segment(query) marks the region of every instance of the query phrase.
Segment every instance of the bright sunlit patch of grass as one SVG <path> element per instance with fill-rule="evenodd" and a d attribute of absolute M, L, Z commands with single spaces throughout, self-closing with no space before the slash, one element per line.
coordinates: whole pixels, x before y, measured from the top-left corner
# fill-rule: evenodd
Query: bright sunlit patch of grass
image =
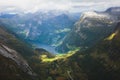
<path fill-rule="evenodd" d="M 108 37 L 104 40 L 112 40 L 117 33 L 116 31 L 115 33 L 113 33 Z"/>
<path fill-rule="evenodd" d="M 43 55 L 41 55 L 41 58 L 42 62 L 52 62 L 56 60 L 63 59 L 65 59 L 71 56 L 76 53 L 79 49 L 78 47 L 77 49 L 70 51 L 67 53 L 62 54 L 58 54 L 53 58 L 48 58 L 47 56 Z"/>

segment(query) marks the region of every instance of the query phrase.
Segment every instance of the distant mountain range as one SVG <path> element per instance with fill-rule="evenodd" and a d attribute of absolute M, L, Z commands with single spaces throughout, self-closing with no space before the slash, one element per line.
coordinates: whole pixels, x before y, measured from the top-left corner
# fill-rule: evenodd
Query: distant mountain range
<path fill-rule="evenodd" d="M 20 14 L 1 14 L 0 19 L 1 23 L 12 31 L 18 36 L 23 39 L 31 42 L 38 42 L 42 44 L 50 44 L 48 45 L 58 44 L 71 29 L 71 28 L 75 22 L 79 19 L 80 15 L 79 13 L 71 13 L 65 12 L 53 11 L 49 11 L 47 12 L 38 12 L 34 13 Z"/>

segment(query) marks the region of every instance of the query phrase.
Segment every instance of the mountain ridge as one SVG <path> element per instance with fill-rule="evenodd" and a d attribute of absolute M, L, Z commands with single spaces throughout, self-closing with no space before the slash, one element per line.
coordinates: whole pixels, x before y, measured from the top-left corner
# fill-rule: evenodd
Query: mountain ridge
<path fill-rule="evenodd" d="M 110 14 L 111 13 L 104 11 L 106 12 L 97 12 L 93 11 L 95 12 L 87 12 L 83 13 L 79 21 L 78 21 L 74 24 L 73 29 L 67 34 L 69 35 L 66 35 L 61 45 L 60 45 L 55 49 L 58 50 L 60 52 L 65 52 L 69 50 L 70 49 L 66 46 L 69 45 L 67 46 L 83 47 L 89 47 L 90 45 L 94 45 L 94 43 L 95 43 L 101 39 L 105 38 L 108 35 L 113 31 L 116 24 L 120 19 L 118 18 L 120 15 Z M 96 37 L 99 36 L 99 38 Z M 112 12 L 115 13 L 117 12 Z"/>

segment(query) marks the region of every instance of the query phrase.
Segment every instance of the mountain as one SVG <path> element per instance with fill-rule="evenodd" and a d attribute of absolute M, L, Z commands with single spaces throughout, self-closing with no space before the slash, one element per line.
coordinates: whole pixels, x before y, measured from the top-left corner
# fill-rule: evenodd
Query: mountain
<path fill-rule="evenodd" d="M 108 37 L 101 41 L 97 44 L 91 48 L 87 50 L 82 52 L 78 52 L 73 56 L 71 57 L 69 62 L 72 62 L 68 64 L 74 65 L 72 64 L 76 64 L 76 67 L 72 66 L 74 67 L 72 69 L 73 71 L 72 72 L 71 74 L 75 75 L 74 78 L 77 78 L 73 80 L 81 79 L 79 75 L 82 71 L 83 72 L 82 75 L 84 76 L 82 80 L 88 80 L 84 78 L 86 78 L 86 77 L 90 80 L 119 80 L 120 78 L 119 73 L 120 75 L 120 63 L 119 65 L 120 57 L 120 53 L 119 55 L 120 49 L 120 45 L 119 47 L 120 39 L 120 21 L 116 26 L 112 34 L 111 33 Z M 112 36 L 112 37 L 110 40 L 109 38 Z M 79 72 L 74 72 L 74 71 L 78 71 Z M 78 70 L 74 70 L 73 69 L 77 69 Z M 111 35 L 116 34 L 113 36 Z M 81 71 L 81 72 L 79 71 L 80 69 Z"/>
<path fill-rule="evenodd" d="M 9 14 L 5 13 L 7 14 L 1 13 L 0 16 L 0 18 L 11 18 L 15 16 L 17 15 L 15 14 Z"/>
<path fill-rule="evenodd" d="M 28 57 L 32 56 L 30 55 L 34 55 L 33 54 L 30 47 L 28 47 L 28 45 L 23 42 L 18 40 L 15 36 L 6 29 L 0 25 L 0 79 L 3 80 L 12 80 L 10 79 L 15 80 L 32 80 L 32 77 L 33 79 L 36 75 L 32 69 L 29 65 L 28 61 L 27 63 Z"/>
<path fill-rule="evenodd" d="M 80 47 L 81 49 L 85 49 L 92 46 L 98 42 L 100 40 L 106 37 L 107 36 L 113 31 L 116 24 L 120 19 L 119 20 L 120 14 L 119 16 L 120 8 L 111 8 L 109 9 L 104 12 L 95 12 L 97 11 L 90 12 L 86 12 L 82 14 L 80 20 L 75 23 L 72 29 L 65 37 L 63 41 L 56 49 L 57 51 L 61 52 L 65 52 L 75 48 L 76 47 Z"/>
<path fill-rule="evenodd" d="M 15 64 L 17 63 L 12 60 L 8 58 L 1 55 L 0 56 L 0 79 L 3 80 L 25 80 L 23 79 L 28 80 L 33 80 L 29 77 L 31 76 L 29 75 L 24 72 L 23 73 L 23 69 L 22 71 L 17 64 Z M 0 50 L 1 50 L 1 49 L 0 48 Z"/>
<path fill-rule="evenodd" d="M 87 49 L 82 51 L 80 50 L 78 51 L 73 55 L 65 59 L 59 59 L 47 64 L 46 67 L 43 67 L 43 70 L 48 70 L 48 80 L 50 79 L 63 80 L 120 80 L 120 75 L 119 77 L 120 71 L 120 52 L 119 54 L 120 50 L 120 21 L 115 27 L 115 28 L 112 33 L 103 39 L 101 40 L 96 44 L 90 48 Z M 49 68 L 47 67 L 48 65 L 49 67 Z M 114 33 L 114 37 L 113 35 Z"/>
<path fill-rule="evenodd" d="M 81 15 L 81 19 L 78 21 L 74 24 L 74 21 L 78 20 L 78 14 L 71 14 L 67 15 L 64 13 L 55 12 L 55 14 L 51 12 L 42 13 L 40 12 L 33 14 L 32 13 L 26 14 L 17 15 L 10 17 L 1 17 L 0 20 L 0 75 L 0 79 L 3 80 L 120 80 L 120 45 L 120 31 L 119 12 L 118 7 L 116 8 L 111 8 L 107 10 L 104 12 L 99 12 L 95 11 L 91 12 L 86 12 Z M 46 50 L 42 48 L 43 47 L 39 48 L 33 45 L 31 45 L 27 42 L 30 42 L 34 44 L 33 42 L 37 43 L 38 42 L 42 43 L 47 44 L 59 43 L 57 48 L 56 49 L 60 52 L 65 52 L 69 51 L 68 53 L 64 54 L 59 54 L 55 55 Z M 59 34 L 60 38 L 61 39 L 55 39 Z M 69 25 L 74 25 L 75 26 L 66 26 Z M 73 23 L 68 23 L 72 21 L 73 21 Z M 64 41 L 61 43 L 62 39 Z"/>
<path fill-rule="evenodd" d="M 120 16 L 119 11 L 120 13 L 120 7 L 112 7 L 108 9 L 107 8 L 106 12 L 112 15 L 113 15 L 120 19 L 120 17 L 117 17 L 119 15 Z"/>
<path fill-rule="evenodd" d="M 11 30 L 13 32 L 19 37 L 25 40 L 33 43 L 34 42 L 38 42 L 42 44 L 47 44 L 52 45 L 59 44 L 59 43 L 64 37 L 71 29 L 71 28 L 75 22 L 79 19 L 80 15 L 80 14 L 75 13 L 71 13 L 58 11 L 51 11 L 45 12 L 39 11 L 35 13 L 19 14 L 17 14 L 17 15 L 11 18 L 1 17 L 0 20 L 4 26 L 5 26 Z M 5 13 L 4 15 L 6 15 Z"/>

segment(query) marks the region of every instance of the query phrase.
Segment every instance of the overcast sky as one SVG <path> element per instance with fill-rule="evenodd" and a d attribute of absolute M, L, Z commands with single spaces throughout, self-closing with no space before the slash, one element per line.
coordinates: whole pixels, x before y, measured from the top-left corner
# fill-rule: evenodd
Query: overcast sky
<path fill-rule="evenodd" d="M 35 12 L 41 9 L 44 10 L 55 10 L 53 9 L 62 10 L 77 11 L 92 10 L 103 10 L 107 8 L 107 7 L 116 6 L 120 6 L 120 0 L 0 0 L 0 12 L 5 11 L 21 11 L 21 10 L 25 12 Z"/>

